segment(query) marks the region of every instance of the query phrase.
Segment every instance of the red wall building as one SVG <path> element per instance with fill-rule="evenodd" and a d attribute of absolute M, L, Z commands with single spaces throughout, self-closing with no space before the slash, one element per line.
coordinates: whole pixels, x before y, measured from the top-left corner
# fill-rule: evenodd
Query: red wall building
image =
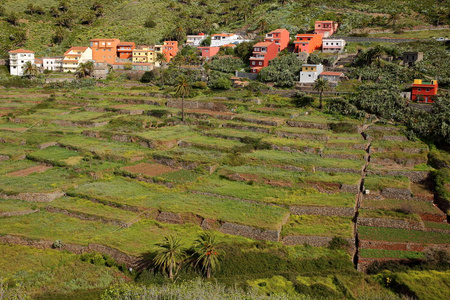
<path fill-rule="evenodd" d="M 339 24 L 333 21 L 316 21 L 315 24 L 315 28 L 314 33 L 322 35 L 324 37 L 329 37 L 333 35 L 337 30 Z"/>
<path fill-rule="evenodd" d="M 90 39 L 90 46 L 92 50 L 92 59 L 97 62 L 106 62 L 109 64 L 113 64 L 116 62 L 117 52 L 117 46 L 120 42 L 120 39 Z"/>
<path fill-rule="evenodd" d="M 415 79 L 413 84 L 412 87 L 411 100 L 413 101 L 417 101 L 421 103 L 431 103 L 435 102 L 433 100 L 434 96 L 436 96 L 438 88 L 438 84 L 437 80 L 432 80 L 429 82 L 422 81 L 421 79 Z"/>
<path fill-rule="evenodd" d="M 278 52 L 278 46 L 273 42 L 259 42 L 253 46 L 253 54 L 250 58 L 250 63 L 251 73 L 259 73 L 261 69 L 269 65 L 269 61 L 273 59 L 277 56 Z"/>
<path fill-rule="evenodd" d="M 282 51 L 283 50 L 288 46 L 290 39 L 289 33 L 288 30 L 284 29 L 277 29 L 275 30 L 270 32 L 266 34 L 264 42 L 274 42 L 278 47 L 278 52 Z"/>
<path fill-rule="evenodd" d="M 167 61 L 168 63 L 174 57 L 175 57 L 178 51 L 178 42 L 176 41 L 164 41 L 163 47 L 162 48 L 162 52 L 166 55 Z"/>
<path fill-rule="evenodd" d="M 120 42 L 117 46 L 117 57 L 121 59 L 128 59 L 132 58 L 132 53 L 133 51 L 136 47 L 134 42 Z"/>
<path fill-rule="evenodd" d="M 317 50 L 320 50 L 322 46 L 322 35 L 318 34 L 297 34 L 296 36 L 296 40 L 294 41 L 295 47 L 295 52 L 297 53 L 304 52 L 311 53 Z"/>
<path fill-rule="evenodd" d="M 209 47 L 197 47 L 197 49 L 201 51 L 201 56 L 207 59 L 209 59 L 214 56 L 219 52 L 220 48 L 221 47 L 213 47 L 207 46 Z"/>

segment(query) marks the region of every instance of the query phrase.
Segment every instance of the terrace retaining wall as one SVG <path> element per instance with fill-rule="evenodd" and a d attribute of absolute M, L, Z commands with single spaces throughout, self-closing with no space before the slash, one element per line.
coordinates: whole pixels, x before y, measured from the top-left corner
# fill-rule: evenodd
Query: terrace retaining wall
<path fill-rule="evenodd" d="M 186 99 L 184 102 L 184 109 L 203 109 L 207 110 L 224 112 L 228 112 L 230 111 L 226 105 L 221 103 L 213 102 L 188 101 Z M 182 100 L 176 99 L 169 99 L 166 104 L 167 107 L 176 108 L 181 109 L 182 104 Z"/>
<path fill-rule="evenodd" d="M 287 236 L 282 239 L 283 244 L 289 246 L 300 245 L 307 244 L 314 247 L 328 247 L 333 238 L 332 237 L 312 236 Z M 353 251 L 354 246 L 355 242 L 353 238 L 348 238 L 346 239 L 350 245 L 350 249 Z"/>
<path fill-rule="evenodd" d="M 271 129 L 267 128 L 252 126 L 239 125 L 237 124 L 226 123 L 221 125 L 221 127 L 226 128 L 230 128 L 237 129 L 245 131 L 249 131 L 261 133 L 270 133 Z"/>
<path fill-rule="evenodd" d="M 50 123 L 56 124 L 61 126 L 74 127 L 88 127 L 86 128 L 98 127 L 103 126 L 109 123 L 109 121 L 100 122 L 96 122 L 80 121 L 75 122 L 64 120 L 55 120 Z"/>
<path fill-rule="evenodd" d="M 324 141 L 328 141 L 329 139 L 329 137 L 325 135 L 313 134 L 307 134 L 295 133 L 280 131 L 276 131 L 275 133 L 278 137 L 287 138 L 295 138 L 307 140 Z"/>
<path fill-rule="evenodd" d="M 0 161 L 5 161 L 10 159 L 10 157 L 6 155 L 0 155 Z"/>
<path fill-rule="evenodd" d="M 65 193 L 60 191 L 56 191 L 58 192 L 46 193 L 21 193 L 14 195 L 0 194 L 0 197 L 6 199 L 15 199 L 32 202 L 50 202 L 65 195 Z"/>
<path fill-rule="evenodd" d="M 424 228 L 423 224 L 419 222 L 402 220 L 397 219 L 383 218 L 372 218 L 358 217 L 357 222 L 358 225 L 363 226 L 377 227 L 392 228 L 412 230 L 417 230 L 421 231 L 425 229 Z"/>
<path fill-rule="evenodd" d="M 322 129 L 326 130 L 330 129 L 329 125 L 328 124 L 320 123 L 305 122 L 289 120 L 285 123 L 290 126 L 292 127 L 309 128 L 318 129 Z"/>
<path fill-rule="evenodd" d="M 52 146 L 59 146 L 59 143 L 54 141 L 53 142 L 49 142 L 41 144 L 38 145 L 38 148 L 42 150 Z"/>
<path fill-rule="evenodd" d="M 316 166 L 315 171 L 318 171 L 330 173 L 347 173 L 360 174 L 361 172 L 361 170 L 345 168 L 341 168 L 323 167 L 317 167 Z"/>
<path fill-rule="evenodd" d="M 108 255 L 113 258 L 116 262 L 120 263 L 124 263 L 128 267 L 138 267 L 140 260 L 138 257 L 126 254 L 116 249 L 108 247 L 103 245 L 95 244 L 90 244 L 86 246 L 75 244 L 66 244 L 65 242 L 61 248 L 55 249 L 52 247 L 53 243 L 52 241 L 27 239 L 23 237 L 8 235 L 0 236 L 0 243 L 20 245 L 32 247 L 38 249 L 44 249 L 65 250 L 77 254 L 81 254 L 89 252 L 97 252 Z"/>
<path fill-rule="evenodd" d="M 280 241 L 280 230 L 265 230 L 249 226 L 231 223 L 226 222 L 220 227 L 219 231 L 226 234 L 236 235 L 254 239 L 259 240 L 276 241 Z"/>
<path fill-rule="evenodd" d="M 35 213 L 41 211 L 38 209 L 34 209 L 36 210 L 25 210 L 21 211 L 5 212 L 0 212 L 0 217 L 6 217 L 21 216 L 30 214 Z"/>
<path fill-rule="evenodd" d="M 448 250 L 448 244 L 428 244 L 426 245 L 417 243 L 413 243 L 403 242 L 405 243 L 398 242 L 376 241 L 364 240 L 360 240 L 359 245 L 360 248 L 390 250 L 413 251 L 422 252 L 427 249 Z"/>
<path fill-rule="evenodd" d="M 235 117 L 234 120 L 244 122 L 253 123 L 266 126 L 275 126 L 275 127 L 283 125 L 286 122 L 282 121 L 266 120 L 264 120 L 251 118 L 239 117 Z"/>
<path fill-rule="evenodd" d="M 402 176 L 407 177 L 413 182 L 420 182 L 426 180 L 429 176 L 429 172 L 427 171 L 402 171 L 394 170 L 388 171 L 374 170 L 370 170 L 366 173 L 369 175 L 373 175 L 392 176 Z"/>
<path fill-rule="evenodd" d="M 381 195 L 386 198 L 397 199 L 403 200 L 407 200 L 411 199 L 411 196 L 412 192 L 410 189 L 392 188 L 385 188 L 381 190 Z"/>
<path fill-rule="evenodd" d="M 334 216 L 353 217 L 355 213 L 354 208 L 340 207 L 328 207 L 308 206 L 291 206 L 289 207 L 291 214 L 298 215 L 311 215 L 330 216 Z"/>
<path fill-rule="evenodd" d="M 116 225 L 116 226 L 128 228 L 131 224 L 117 220 L 102 217 L 89 214 L 86 213 L 70 211 L 68 210 L 55 207 L 46 207 L 45 209 L 49 212 L 53 213 L 57 213 L 64 214 L 71 217 L 77 218 L 83 220 L 92 221 L 96 221 L 109 224 Z"/>
<path fill-rule="evenodd" d="M 353 193 L 355 194 L 359 192 L 359 185 L 353 185 L 341 184 L 340 189 L 343 192 Z"/>

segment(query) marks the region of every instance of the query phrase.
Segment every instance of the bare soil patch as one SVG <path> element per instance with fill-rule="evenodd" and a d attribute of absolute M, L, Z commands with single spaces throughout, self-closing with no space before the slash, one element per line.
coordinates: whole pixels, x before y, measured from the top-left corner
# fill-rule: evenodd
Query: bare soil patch
<path fill-rule="evenodd" d="M 34 166 L 29 168 L 13 172 L 6 174 L 6 176 L 10 176 L 21 177 L 27 176 L 33 173 L 41 173 L 53 167 L 49 166 L 43 165 L 37 165 L 39 166 Z"/>
<path fill-rule="evenodd" d="M 130 107 L 130 105 L 128 104 L 118 104 L 120 105 L 115 105 L 109 106 L 112 108 L 123 108 Z"/>
<path fill-rule="evenodd" d="M 141 163 L 136 165 L 123 167 L 122 169 L 131 173 L 140 174 L 150 176 L 157 176 L 168 173 L 173 172 L 178 170 L 165 165 L 154 163 L 156 164 L 142 163 Z"/>

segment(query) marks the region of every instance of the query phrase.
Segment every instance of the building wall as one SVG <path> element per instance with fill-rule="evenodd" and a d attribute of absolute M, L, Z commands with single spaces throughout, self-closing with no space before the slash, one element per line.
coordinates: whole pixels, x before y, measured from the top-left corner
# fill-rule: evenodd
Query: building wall
<path fill-rule="evenodd" d="M 23 76 L 23 72 L 24 70 L 23 66 L 29 61 L 33 64 L 35 64 L 35 57 L 34 53 L 10 53 L 10 74 L 12 75 L 19 76 Z"/>
<path fill-rule="evenodd" d="M 274 59 L 277 56 L 278 52 L 278 45 L 271 41 L 270 45 L 264 46 L 266 48 L 266 52 L 261 52 L 253 51 L 253 55 L 262 54 L 260 55 L 264 54 L 264 59 L 250 58 L 250 68 L 252 69 L 251 73 L 259 73 L 260 69 L 268 66 L 270 61 Z M 258 44 L 256 44 L 253 49 L 258 48 Z"/>
<path fill-rule="evenodd" d="M 295 51 L 296 53 L 303 52 L 311 53 L 317 50 L 319 50 L 322 46 L 322 36 L 318 34 L 300 34 L 296 36 L 295 47 Z"/>
<path fill-rule="evenodd" d="M 304 66 L 303 65 L 302 70 L 300 73 L 300 83 L 313 83 L 319 76 L 319 74 L 323 72 L 323 66 L 321 65 L 316 65 L 312 66 Z M 312 69 L 312 70 L 310 69 L 311 67 Z"/>
<path fill-rule="evenodd" d="M 285 29 L 277 29 L 277 30 L 270 32 L 266 34 L 265 41 L 268 42 L 273 42 L 277 41 L 278 52 L 279 52 L 285 49 L 288 45 L 290 41 L 289 31 Z M 272 33 L 272 37 L 267 36 Z"/>
<path fill-rule="evenodd" d="M 43 58 L 43 69 L 46 70 L 56 71 L 61 72 L 63 68 L 63 65 L 62 58 Z"/>
<path fill-rule="evenodd" d="M 117 46 L 121 41 L 117 39 L 94 39 L 90 41 L 90 46 L 92 49 L 92 59 L 95 61 L 101 62 L 105 61 L 110 64 L 116 63 L 117 51 Z"/>

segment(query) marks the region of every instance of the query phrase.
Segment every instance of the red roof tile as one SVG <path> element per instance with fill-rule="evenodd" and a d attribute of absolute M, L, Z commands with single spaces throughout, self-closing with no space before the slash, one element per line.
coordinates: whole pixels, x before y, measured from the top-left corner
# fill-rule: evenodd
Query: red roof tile
<path fill-rule="evenodd" d="M 9 51 L 9 53 L 35 53 L 34 51 L 22 49 L 19 49 L 15 50 Z"/>
<path fill-rule="evenodd" d="M 338 76 L 345 75 L 341 72 L 332 72 L 327 71 L 323 72 L 319 75 L 326 76 Z"/>

